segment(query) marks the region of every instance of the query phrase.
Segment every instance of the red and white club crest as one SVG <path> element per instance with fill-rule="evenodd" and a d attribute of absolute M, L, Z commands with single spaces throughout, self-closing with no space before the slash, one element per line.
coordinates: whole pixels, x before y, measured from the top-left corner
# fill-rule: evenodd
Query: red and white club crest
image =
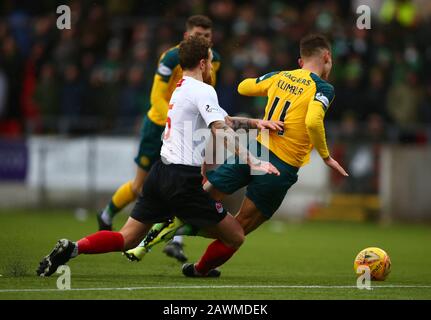
<path fill-rule="evenodd" d="M 223 206 L 220 202 L 216 202 L 215 204 L 217 212 L 220 213 L 224 212 L 223 211 Z"/>

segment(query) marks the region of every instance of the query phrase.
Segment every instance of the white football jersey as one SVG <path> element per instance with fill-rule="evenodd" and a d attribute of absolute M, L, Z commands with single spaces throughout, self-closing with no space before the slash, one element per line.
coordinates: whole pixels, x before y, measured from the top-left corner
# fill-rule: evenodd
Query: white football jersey
<path fill-rule="evenodd" d="M 227 114 L 219 105 L 216 92 L 212 86 L 188 76 L 184 76 L 178 83 L 176 88 L 171 97 L 165 130 L 163 136 L 163 144 L 161 150 L 161 158 L 164 163 L 182 164 L 192 166 L 200 166 L 203 162 L 204 150 L 211 132 L 208 127 L 212 122 L 220 120 L 223 121 Z"/>

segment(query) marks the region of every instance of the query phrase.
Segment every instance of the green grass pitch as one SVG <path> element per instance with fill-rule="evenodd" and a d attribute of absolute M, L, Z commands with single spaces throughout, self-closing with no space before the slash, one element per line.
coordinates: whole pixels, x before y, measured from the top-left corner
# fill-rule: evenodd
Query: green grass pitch
<path fill-rule="evenodd" d="M 162 246 L 157 247 L 139 263 L 130 263 L 119 253 L 80 256 L 70 262 L 72 290 L 56 290 L 57 275 L 47 278 L 39 278 L 34 274 L 39 260 L 51 250 L 57 240 L 63 237 L 76 240 L 96 230 L 95 216 L 89 216 L 86 221 L 77 220 L 71 211 L 31 211 L 2 210 L 0 216 L 0 299 L 374 299 L 431 299 L 431 226 L 397 224 L 385 227 L 373 224 L 307 222 L 299 224 L 295 223 L 269 222 L 249 236 L 240 251 L 222 268 L 222 276 L 218 279 L 191 279 L 183 277 L 180 270 L 181 265 L 161 252 Z M 360 290 L 356 288 L 356 279 L 352 268 L 355 255 L 362 249 L 369 246 L 377 246 L 386 250 L 392 259 L 392 272 L 386 281 L 372 284 L 374 290 Z M 192 262 L 198 259 L 210 240 L 199 238 L 187 238 L 185 250 Z M 126 215 L 120 215 L 116 221 L 118 228 L 126 220 Z"/>

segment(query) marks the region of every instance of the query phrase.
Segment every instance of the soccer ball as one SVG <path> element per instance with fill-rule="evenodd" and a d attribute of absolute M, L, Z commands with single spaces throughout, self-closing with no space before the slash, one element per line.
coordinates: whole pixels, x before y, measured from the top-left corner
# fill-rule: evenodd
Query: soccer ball
<path fill-rule="evenodd" d="M 375 247 L 369 247 L 359 252 L 354 261 L 354 271 L 359 277 L 362 273 L 358 274 L 357 271 L 358 267 L 363 266 L 368 266 L 370 270 L 371 280 L 383 281 L 387 277 L 391 270 L 391 261 L 389 255 L 383 250 L 379 248 Z"/>

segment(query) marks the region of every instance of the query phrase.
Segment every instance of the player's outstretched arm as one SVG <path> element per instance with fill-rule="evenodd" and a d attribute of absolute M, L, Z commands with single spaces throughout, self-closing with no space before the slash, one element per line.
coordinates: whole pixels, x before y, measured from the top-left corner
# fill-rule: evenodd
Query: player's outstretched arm
<path fill-rule="evenodd" d="M 248 78 L 242 81 L 238 86 L 238 93 L 245 96 L 267 96 L 268 91 L 277 75 L 279 72 L 278 71 L 274 72 L 268 73 L 258 78 Z"/>
<path fill-rule="evenodd" d="M 280 175 L 280 172 L 270 163 L 265 161 L 261 161 L 255 158 L 239 141 L 239 135 L 230 127 L 223 121 L 218 120 L 211 123 L 210 127 L 214 137 L 220 136 L 227 149 L 239 157 L 243 161 L 249 165 L 252 169 L 270 174 Z"/>
<path fill-rule="evenodd" d="M 326 165 L 337 171 L 344 176 L 348 176 L 347 172 L 341 167 L 337 161 L 330 157 L 329 151 L 327 146 L 326 139 L 324 124 L 323 120 L 325 114 L 325 110 L 320 102 L 316 101 L 310 102 L 305 122 L 308 134 L 310 138 L 311 142 L 322 158 Z"/>
<path fill-rule="evenodd" d="M 258 119 L 254 119 L 241 117 L 234 117 L 226 116 L 225 119 L 226 124 L 234 130 L 243 129 L 247 130 L 250 129 L 260 129 L 258 130 L 268 129 L 274 131 L 282 131 L 285 124 L 281 121 L 274 121 Z"/>
<path fill-rule="evenodd" d="M 350 176 L 348 174 L 340 164 L 335 160 L 332 157 L 328 156 L 328 158 L 324 159 L 323 159 L 326 165 L 337 171 L 342 175 L 348 177 L 346 176 Z"/>

